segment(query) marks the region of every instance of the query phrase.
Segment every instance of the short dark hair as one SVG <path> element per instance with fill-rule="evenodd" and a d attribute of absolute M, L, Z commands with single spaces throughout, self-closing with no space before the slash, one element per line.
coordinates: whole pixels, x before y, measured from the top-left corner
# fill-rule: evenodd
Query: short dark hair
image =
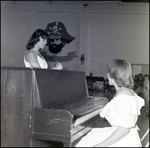
<path fill-rule="evenodd" d="M 27 50 L 28 50 L 32 49 L 35 45 L 40 39 L 39 40 L 40 37 L 45 39 L 48 38 L 48 34 L 43 30 L 41 29 L 37 29 L 32 35 L 29 40 L 26 46 Z"/>
<path fill-rule="evenodd" d="M 116 59 L 112 60 L 112 61 L 108 63 L 107 68 L 109 76 L 114 79 L 118 86 L 119 87 L 133 88 L 134 84 L 134 82 L 132 76 L 132 69 L 131 64 L 127 61 L 123 59 Z"/>
<path fill-rule="evenodd" d="M 138 75 L 138 81 L 140 77 L 141 77 L 143 81 L 144 79 L 143 75 L 144 74 L 140 73 Z"/>

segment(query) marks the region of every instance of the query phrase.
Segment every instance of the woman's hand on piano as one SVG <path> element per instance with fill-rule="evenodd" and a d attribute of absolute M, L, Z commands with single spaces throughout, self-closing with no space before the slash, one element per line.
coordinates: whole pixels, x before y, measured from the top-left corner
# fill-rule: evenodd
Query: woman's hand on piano
<path fill-rule="evenodd" d="M 63 68 L 62 64 L 57 61 L 56 64 L 57 65 L 53 68 L 52 69 L 60 70 L 64 69 Z"/>

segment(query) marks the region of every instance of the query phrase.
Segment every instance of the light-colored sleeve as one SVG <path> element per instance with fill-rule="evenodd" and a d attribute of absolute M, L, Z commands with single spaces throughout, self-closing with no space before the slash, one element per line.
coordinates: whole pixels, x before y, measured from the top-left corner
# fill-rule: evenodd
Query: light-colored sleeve
<path fill-rule="evenodd" d="M 126 95 L 121 95 L 116 97 L 108 104 L 107 104 L 101 112 L 100 115 L 101 117 L 105 117 L 109 122 L 112 126 L 119 126 L 126 127 L 126 128 L 134 126 L 136 123 L 138 115 L 140 115 L 140 110 L 141 108 L 144 104 L 144 99 L 138 96 L 134 97 L 130 97 Z"/>

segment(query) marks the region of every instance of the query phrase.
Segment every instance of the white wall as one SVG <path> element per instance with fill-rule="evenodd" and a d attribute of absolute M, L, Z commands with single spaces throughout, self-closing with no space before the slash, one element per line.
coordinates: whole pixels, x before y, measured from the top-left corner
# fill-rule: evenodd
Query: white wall
<path fill-rule="evenodd" d="M 89 5 L 88 18 L 88 37 L 87 41 L 89 46 L 87 46 L 88 50 L 87 57 L 88 59 L 87 66 L 88 64 L 87 73 L 93 72 L 95 76 L 96 75 L 105 75 L 105 70 L 101 71 L 101 68 L 104 69 L 108 61 L 115 58 L 123 58 L 127 60 L 131 63 L 136 63 L 145 64 L 149 63 L 149 16 L 148 9 L 147 5 L 143 4 L 135 3 L 124 3 L 120 5 L 116 3 L 111 3 L 111 5 L 105 5 L 105 7 Z"/>
<path fill-rule="evenodd" d="M 11 4 L 10 1 L 1 1 L 1 66 L 9 66 L 24 67 L 23 58 L 24 54 L 26 51 L 25 47 L 28 40 L 32 33 L 38 28 L 45 29 L 47 24 L 54 21 L 62 21 L 65 25 L 69 33 L 76 38 L 75 40 L 65 46 L 62 51 L 58 56 L 62 56 L 72 51 L 76 51 L 76 55 L 78 56 L 71 61 L 62 63 L 65 69 L 70 70 L 80 70 L 85 71 L 88 76 L 91 71 L 94 76 L 106 76 L 106 66 L 109 61 L 114 58 L 123 58 L 127 60 L 131 63 L 145 64 L 149 65 L 149 3 L 131 3 L 109 2 L 100 2 L 98 1 L 94 2 L 87 1 L 88 5 L 85 9 L 82 1 L 63 1 L 61 2 L 57 1 L 51 2 L 51 5 L 47 5 L 47 1 L 18 1 L 17 0 L 15 4 Z M 80 58 L 82 53 L 85 55 L 85 60 L 84 65 L 81 65 Z M 52 67 L 55 63 L 49 61 L 49 66 Z M 44 50 L 50 55 L 52 54 L 45 48 Z"/>

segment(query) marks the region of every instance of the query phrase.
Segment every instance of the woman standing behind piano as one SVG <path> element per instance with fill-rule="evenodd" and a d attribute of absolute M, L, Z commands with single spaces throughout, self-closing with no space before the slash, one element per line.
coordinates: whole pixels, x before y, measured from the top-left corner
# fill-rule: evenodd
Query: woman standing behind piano
<path fill-rule="evenodd" d="M 144 99 L 143 99 L 139 96 L 132 90 L 133 86 L 132 71 L 130 63 L 122 59 L 113 59 L 107 66 L 108 71 L 107 76 L 109 81 L 109 85 L 113 85 L 116 89 L 116 93 L 113 99 L 109 102 L 106 105 L 100 113 L 101 118 L 106 118 L 111 125 L 111 127 L 95 128 L 94 128 L 84 137 L 80 140 L 76 146 L 77 147 L 141 147 L 141 143 L 138 132 L 138 128 L 136 124 L 141 107 L 144 106 Z"/>
<path fill-rule="evenodd" d="M 41 29 L 37 29 L 32 35 L 28 42 L 26 47 L 28 51 L 25 53 L 24 60 L 25 67 L 33 68 L 37 68 L 48 69 L 48 65 L 46 61 L 42 55 L 41 56 L 40 50 L 44 48 L 47 42 L 48 35 L 45 31 Z M 55 69 L 59 70 L 63 68 L 61 63 L 57 62 L 55 67 L 50 69 Z"/>

